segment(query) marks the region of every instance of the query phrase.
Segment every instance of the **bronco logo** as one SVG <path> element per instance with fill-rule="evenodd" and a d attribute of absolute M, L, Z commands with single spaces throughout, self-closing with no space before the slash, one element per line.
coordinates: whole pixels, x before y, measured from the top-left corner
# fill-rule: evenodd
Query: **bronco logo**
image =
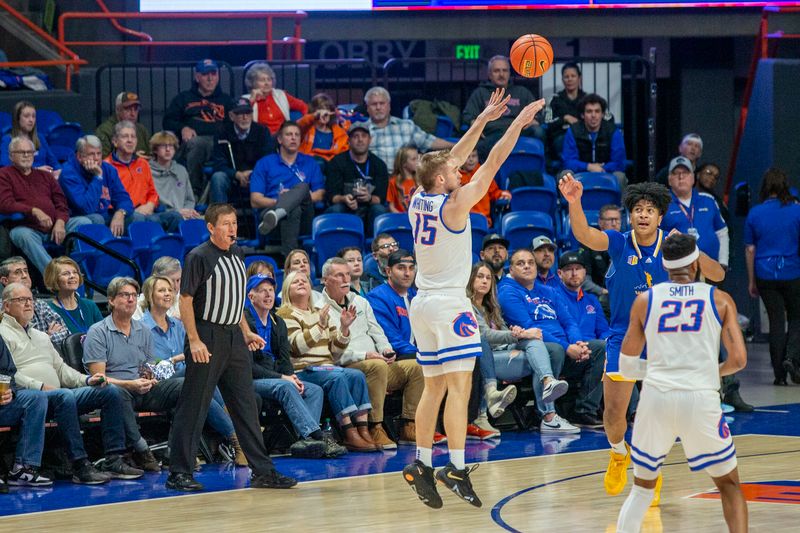
<path fill-rule="evenodd" d="M 457 315 L 453 322 L 453 329 L 456 334 L 461 337 L 468 337 L 474 335 L 478 328 L 478 323 L 473 313 L 468 311 L 469 312 L 463 312 Z"/>

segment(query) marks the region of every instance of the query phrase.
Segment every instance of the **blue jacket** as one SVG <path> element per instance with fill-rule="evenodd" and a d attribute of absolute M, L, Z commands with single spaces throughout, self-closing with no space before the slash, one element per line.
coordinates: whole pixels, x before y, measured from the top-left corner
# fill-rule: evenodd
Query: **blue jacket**
<path fill-rule="evenodd" d="M 408 312 L 403 298 L 395 292 L 388 282 L 372 290 L 366 297 L 373 309 L 377 321 L 382 328 L 393 349 L 399 355 L 417 354 L 417 347 L 410 341 L 413 337 L 411 326 L 408 316 Z M 417 292 L 413 287 L 408 290 L 408 300 L 410 303 Z"/>
<path fill-rule="evenodd" d="M 115 209 L 122 209 L 131 214 L 134 208 L 130 196 L 122 184 L 116 169 L 109 163 L 101 161 L 102 174 L 95 177 L 87 172 L 76 158 L 71 158 L 64 165 L 59 181 L 61 187 L 67 200 L 71 215 L 78 216 L 98 213 L 102 215 L 107 215 L 111 206 Z"/>
<path fill-rule="evenodd" d="M 568 289 L 562 282 L 557 290 L 561 292 L 570 309 L 572 316 L 576 318 L 584 341 L 595 339 L 606 339 L 610 333 L 610 327 L 599 301 L 595 295 L 585 292 L 581 288 L 576 292 Z"/>
<path fill-rule="evenodd" d="M 544 342 L 558 343 L 566 349 L 571 344 L 584 339 L 576 321 L 573 317 L 563 296 L 554 289 L 547 287 L 536 281 L 530 291 L 509 276 L 499 287 L 498 297 L 504 319 L 509 326 L 515 325 L 525 329 L 532 328 L 541 328 Z"/>
<path fill-rule="evenodd" d="M 571 127 L 566 131 L 563 144 L 562 155 L 563 167 L 574 172 L 586 172 L 589 161 L 584 161 L 580 159 L 577 143 Z M 607 173 L 620 172 L 624 172 L 626 163 L 626 154 L 623 135 L 619 129 L 615 129 L 611 137 L 610 150 L 610 160 L 604 162 L 603 169 Z M 592 142 L 596 142 L 596 137 L 594 137 Z"/>

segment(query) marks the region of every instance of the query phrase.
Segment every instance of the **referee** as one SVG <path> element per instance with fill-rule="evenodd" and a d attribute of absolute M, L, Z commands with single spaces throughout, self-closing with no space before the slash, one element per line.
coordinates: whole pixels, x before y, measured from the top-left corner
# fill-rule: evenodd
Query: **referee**
<path fill-rule="evenodd" d="M 242 250 L 236 245 L 237 221 L 235 209 L 229 204 L 212 204 L 204 215 L 210 235 L 209 240 L 192 250 L 186 257 L 181 286 L 180 309 L 186 332 L 185 352 L 187 365 L 185 379 L 177 407 L 170 439 L 170 473 L 166 483 L 166 488 L 184 491 L 199 491 L 204 489 L 192 476 L 199 440 L 215 387 L 219 387 L 232 420 L 242 448 L 253 473 L 250 486 L 254 488 L 291 488 L 297 481 L 278 472 L 266 451 L 260 429 L 255 395 L 253 391 L 250 351 L 263 348 L 264 340 L 251 331 L 243 315 L 246 281 Z"/>

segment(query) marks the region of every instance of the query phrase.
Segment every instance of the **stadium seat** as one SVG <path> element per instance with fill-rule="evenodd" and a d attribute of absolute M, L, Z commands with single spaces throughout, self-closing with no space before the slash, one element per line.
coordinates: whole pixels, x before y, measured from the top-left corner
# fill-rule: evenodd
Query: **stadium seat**
<path fill-rule="evenodd" d="M 436 115 L 436 127 L 434 133 L 435 136 L 441 138 L 447 138 L 452 137 L 456 130 L 455 126 L 451 119 L 445 115 Z"/>
<path fill-rule="evenodd" d="M 70 122 L 56 125 L 48 132 L 46 138 L 54 154 L 58 159 L 62 163 L 70 158 L 75 151 L 77 140 L 84 134 L 79 123 Z"/>
<path fill-rule="evenodd" d="M 10 113 L 4 111 L 0 111 L 0 131 L 3 131 L 4 134 L 7 127 L 10 131 L 12 124 L 12 118 Z"/>
<path fill-rule="evenodd" d="M 401 248 L 409 251 L 413 251 L 414 243 L 414 239 L 411 225 L 407 213 L 386 213 L 375 217 L 373 231 L 373 235 L 377 235 L 380 233 L 388 233 L 397 241 Z"/>
<path fill-rule="evenodd" d="M 508 213 L 503 217 L 501 225 L 501 233 L 509 242 L 509 253 L 519 248 L 530 247 L 534 237 L 541 235 L 545 235 L 552 239 L 555 239 L 555 229 L 553 220 L 548 214 L 537 211 L 518 211 Z"/>
<path fill-rule="evenodd" d="M 583 185 L 583 194 L 581 202 L 584 210 L 598 210 L 603 206 L 609 204 L 621 205 L 621 194 L 617 179 L 613 174 L 603 173 L 584 172 L 574 175 Z"/>
<path fill-rule="evenodd" d="M 69 256 L 78 263 L 88 279 L 102 287 L 106 287 L 113 277 L 124 276 L 134 277 L 134 271 L 130 266 L 94 247 L 80 240 L 75 240 L 76 245 Z M 114 237 L 109 228 L 102 224 L 85 224 L 73 230 L 88 237 L 128 258 L 133 258 L 133 246 L 129 237 Z"/>
<path fill-rule="evenodd" d="M 472 246 L 473 254 L 478 254 L 481 250 L 483 238 L 489 233 L 489 228 L 487 218 L 478 213 L 470 213 L 470 218 L 472 238 Z"/>
<path fill-rule="evenodd" d="M 518 187 L 513 190 L 510 207 L 512 212 L 517 211 L 532 210 L 544 212 L 552 216 L 554 215 L 558 204 L 558 195 L 553 177 L 543 173 L 543 186 L 536 186 Z"/>
<path fill-rule="evenodd" d="M 82 360 L 82 356 L 83 352 L 82 345 L 85 333 L 75 333 L 63 340 L 61 344 L 61 353 L 65 362 L 71 367 L 79 372 L 84 373 L 86 372 Z"/>
<path fill-rule="evenodd" d="M 522 153 L 538 155 L 544 158 L 545 149 L 544 148 L 544 144 L 541 140 L 531 137 L 520 136 L 513 149 L 512 148 L 512 153 L 517 154 Z"/>
<path fill-rule="evenodd" d="M 46 109 L 36 109 L 36 122 L 37 130 L 42 134 L 46 136 L 54 127 L 65 122 L 59 113 L 55 111 Z"/>
<path fill-rule="evenodd" d="M 355 215 L 330 213 L 317 216 L 312 222 L 312 234 L 314 258 L 318 272 L 326 260 L 331 257 L 335 256 L 340 249 L 347 246 L 355 246 L 363 250 L 364 242 L 364 231 L 362 219 Z"/>
<path fill-rule="evenodd" d="M 511 175 L 515 172 L 521 171 L 524 172 L 545 172 L 545 161 L 544 154 L 526 153 L 513 153 L 513 151 L 501 166 L 495 178 L 501 189 L 508 189 Z"/>
<path fill-rule="evenodd" d="M 160 224 L 148 221 L 132 222 L 128 228 L 128 233 L 132 241 L 134 258 L 142 271 L 143 276 L 149 276 L 153 264 L 158 258 L 166 256 L 177 258 L 182 264 L 184 253 L 184 240 L 179 234 L 166 234 Z"/>
<path fill-rule="evenodd" d="M 205 220 L 201 219 L 188 219 L 181 222 L 179 226 L 179 232 L 184 240 L 184 247 L 185 253 L 204 242 L 209 238 L 209 234 Z"/>

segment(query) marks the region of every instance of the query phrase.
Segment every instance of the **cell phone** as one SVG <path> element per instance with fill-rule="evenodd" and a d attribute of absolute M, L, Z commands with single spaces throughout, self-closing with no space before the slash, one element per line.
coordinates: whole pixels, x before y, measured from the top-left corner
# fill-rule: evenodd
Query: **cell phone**
<path fill-rule="evenodd" d="M 392 358 L 396 357 L 396 352 L 392 351 L 392 352 L 385 353 L 384 356 L 386 358 Z"/>

